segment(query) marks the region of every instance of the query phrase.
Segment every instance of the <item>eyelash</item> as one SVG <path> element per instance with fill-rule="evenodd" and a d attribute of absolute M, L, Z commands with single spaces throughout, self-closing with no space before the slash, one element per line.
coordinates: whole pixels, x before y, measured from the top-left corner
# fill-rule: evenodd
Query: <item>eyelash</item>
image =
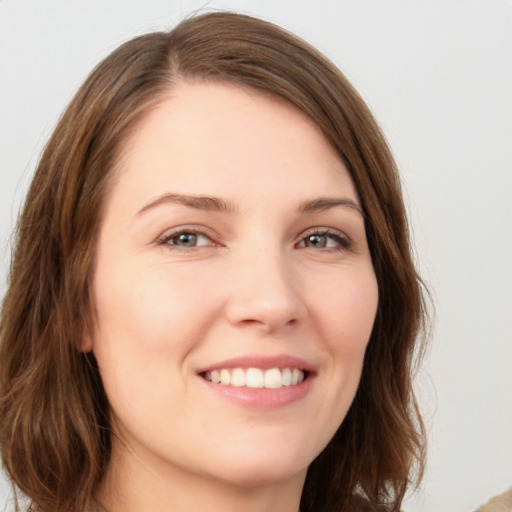
<path fill-rule="evenodd" d="M 201 246 L 202 245 L 189 247 L 184 246 L 180 246 L 174 243 L 170 243 L 172 239 L 175 239 L 183 235 L 194 235 L 198 237 L 202 237 L 207 239 L 213 243 L 205 245 L 214 245 L 212 246 L 220 245 L 213 242 L 212 237 L 208 235 L 203 231 L 197 229 L 191 228 L 183 228 L 176 231 L 169 233 L 167 233 L 157 241 L 157 245 L 164 245 L 181 250 L 191 250 Z"/>
<path fill-rule="evenodd" d="M 297 245 L 301 244 L 309 238 L 314 236 L 325 237 L 337 243 L 338 247 L 320 247 L 328 251 L 342 251 L 349 250 L 352 245 L 351 240 L 345 235 L 339 231 L 325 228 L 313 228 L 303 233 Z M 192 235 L 208 239 L 211 243 L 205 245 L 217 246 L 221 245 L 214 242 L 211 237 L 203 231 L 192 228 L 185 228 L 166 234 L 157 241 L 157 245 L 168 246 L 184 251 L 197 249 L 203 245 L 196 245 L 189 247 L 179 245 L 175 243 L 169 243 L 173 240 L 183 235 Z M 309 248 L 303 245 L 302 248 Z"/>
<path fill-rule="evenodd" d="M 314 228 L 301 235 L 301 239 L 299 243 L 303 242 L 307 239 L 314 236 L 325 237 L 334 241 L 339 245 L 336 247 L 323 247 L 320 249 L 324 249 L 333 251 L 343 251 L 351 249 L 352 244 L 351 240 L 345 235 L 341 232 L 335 230 L 324 228 Z"/>

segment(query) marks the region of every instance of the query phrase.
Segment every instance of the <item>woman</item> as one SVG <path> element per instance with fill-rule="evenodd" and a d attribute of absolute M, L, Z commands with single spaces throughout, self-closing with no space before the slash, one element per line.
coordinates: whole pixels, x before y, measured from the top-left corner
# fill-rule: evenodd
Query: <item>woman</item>
<path fill-rule="evenodd" d="M 412 261 L 398 175 L 387 145 L 365 104 L 336 68 L 307 44 L 267 22 L 231 13 L 213 13 L 187 19 L 169 33 L 146 34 L 119 47 L 93 71 L 66 111 L 49 142 L 32 183 L 18 227 L 17 243 L 1 320 L 1 439 L 4 464 L 13 482 L 30 498 L 33 510 L 48 511 L 214 510 L 317 511 L 398 509 L 413 477 L 413 463 L 421 476 L 424 445 L 422 424 L 411 387 L 413 354 L 422 348 L 415 342 L 424 320 L 422 286 Z"/>

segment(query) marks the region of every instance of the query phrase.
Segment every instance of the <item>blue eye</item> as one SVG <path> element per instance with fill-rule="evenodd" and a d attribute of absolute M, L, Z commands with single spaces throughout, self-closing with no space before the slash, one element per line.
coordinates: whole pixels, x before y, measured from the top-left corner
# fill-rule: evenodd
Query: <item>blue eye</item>
<path fill-rule="evenodd" d="M 348 249 L 351 244 L 348 238 L 340 233 L 326 230 L 328 231 L 314 232 L 306 235 L 299 243 L 299 247 L 303 247 L 315 249 Z"/>
<path fill-rule="evenodd" d="M 182 231 L 177 233 L 173 233 L 167 236 L 160 241 L 161 244 L 167 244 L 172 246 L 176 246 L 182 248 L 191 248 L 203 246 L 212 245 L 213 243 L 209 237 L 202 233 L 191 231 Z"/>
<path fill-rule="evenodd" d="M 306 247 L 319 248 L 324 248 L 328 246 L 329 240 L 327 236 L 326 235 L 312 234 L 314 235 L 310 235 L 304 239 L 304 244 Z"/>

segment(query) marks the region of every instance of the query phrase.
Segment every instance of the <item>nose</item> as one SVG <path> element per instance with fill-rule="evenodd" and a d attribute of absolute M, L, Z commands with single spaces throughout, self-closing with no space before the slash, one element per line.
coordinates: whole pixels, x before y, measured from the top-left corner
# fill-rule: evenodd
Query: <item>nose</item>
<path fill-rule="evenodd" d="M 226 306 L 226 315 L 231 324 L 239 326 L 252 326 L 266 333 L 272 333 L 284 327 L 298 323 L 302 320 L 306 312 L 306 308 L 299 291 L 299 283 L 290 261 L 279 251 L 263 251 L 259 250 L 250 255 L 240 255 L 236 261 L 231 261 L 229 297 Z"/>

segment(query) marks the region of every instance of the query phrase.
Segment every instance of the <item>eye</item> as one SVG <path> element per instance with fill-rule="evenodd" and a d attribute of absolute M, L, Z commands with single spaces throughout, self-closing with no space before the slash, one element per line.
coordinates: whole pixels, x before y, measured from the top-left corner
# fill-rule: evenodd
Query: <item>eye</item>
<path fill-rule="evenodd" d="M 167 234 L 157 242 L 161 245 L 166 245 L 175 246 L 181 248 L 192 248 L 211 245 L 215 245 L 213 241 L 205 234 L 198 231 L 190 230 L 182 230 L 182 231 L 170 233 Z"/>
<path fill-rule="evenodd" d="M 351 244 L 349 238 L 340 232 L 327 229 L 315 230 L 306 234 L 298 243 L 298 247 L 302 247 L 316 249 L 337 249 L 341 250 L 350 248 Z"/>

